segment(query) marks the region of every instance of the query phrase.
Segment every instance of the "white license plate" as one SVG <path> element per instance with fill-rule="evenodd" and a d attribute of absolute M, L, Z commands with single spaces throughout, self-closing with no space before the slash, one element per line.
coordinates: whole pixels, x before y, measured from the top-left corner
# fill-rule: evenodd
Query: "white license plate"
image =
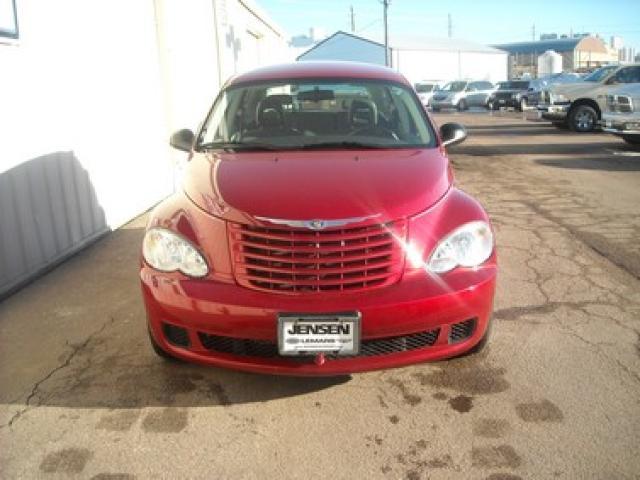
<path fill-rule="evenodd" d="M 500 99 L 499 102 L 501 104 L 505 104 L 505 100 L 504 99 Z"/>
<path fill-rule="evenodd" d="M 278 315 L 278 338 L 279 354 L 292 356 L 303 355 L 313 355 L 319 353 L 333 353 L 339 355 L 355 355 L 359 352 L 360 340 L 360 320 L 361 316 L 359 312 L 345 312 L 347 313 L 324 314 L 317 315 L 313 314 L 303 314 L 287 313 Z"/>
<path fill-rule="evenodd" d="M 606 128 L 611 128 L 612 126 L 612 122 L 611 120 L 607 120 L 605 123 Z"/>

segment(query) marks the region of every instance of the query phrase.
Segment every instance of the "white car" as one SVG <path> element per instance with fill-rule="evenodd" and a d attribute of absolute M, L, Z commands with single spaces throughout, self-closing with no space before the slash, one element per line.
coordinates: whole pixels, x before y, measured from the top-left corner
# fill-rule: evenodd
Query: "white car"
<path fill-rule="evenodd" d="M 565 84 L 556 84 L 541 93 L 541 100 L 537 107 L 542 118 L 552 121 L 557 127 L 562 128 L 568 127 L 577 132 L 590 132 L 597 128 L 603 112 L 606 108 L 606 96 L 613 86 L 640 82 L 640 64 L 620 66 L 605 66 L 584 77 L 580 82 Z"/>
<path fill-rule="evenodd" d="M 621 137 L 629 144 L 640 145 L 640 83 L 636 83 L 622 86 L 611 91 L 606 97 L 607 110 L 603 113 L 601 125 L 604 131 L 608 132 Z"/>
<path fill-rule="evenodd" d="M 426 108 L 430 105 L 430 101 L 433 96 L 435 91 L 439 89 L 443 82 L 437 81 L 433 81 L 426 80 L 415 83 L 414 87 L 421 102 Z"/>

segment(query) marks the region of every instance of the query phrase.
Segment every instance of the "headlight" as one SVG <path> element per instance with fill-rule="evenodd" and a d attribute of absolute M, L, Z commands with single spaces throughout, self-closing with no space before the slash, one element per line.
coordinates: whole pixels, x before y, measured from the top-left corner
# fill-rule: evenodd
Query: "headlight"
<path fill-rule="evenodd" d="M 205 277 L 208 273 L 208 267 L 204 258 L 199 252 L 190 242 L 179 235 L 169 230 L 162 228 L 152 228 L 146 232 L 143 242 L 143 247 L 142 251 L 145 261 L 154 268 L 161 271 L 166 272 L 180 271 L 186 275 L 193 277 Z"/>
<path fill-rule="evenodd" d="M 436 273 L 443 273 L 451 270 L 458 266 L 467 267 L 474 267 L 480 265 L 491 256 L 494 246 L 493 234 L 489 225 L 482 221 L 475 221 L 463 225 L 452 232 L 440 242 L 431 255 L 426 265 L 427 270 Z"/>

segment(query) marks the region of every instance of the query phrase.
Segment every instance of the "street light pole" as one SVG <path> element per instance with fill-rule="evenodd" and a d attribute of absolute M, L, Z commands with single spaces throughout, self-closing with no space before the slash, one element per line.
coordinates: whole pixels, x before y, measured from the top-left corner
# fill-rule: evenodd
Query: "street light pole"
<path fill-rule="evenodd" d="M 384 28 L 384 36 L 385 58 L 385 66 L 390 66 L 389 56 L 388 33 L 388 27 L 387 12 L 389 4 L 389 0 L 382 0 L 383 6 Z"/>

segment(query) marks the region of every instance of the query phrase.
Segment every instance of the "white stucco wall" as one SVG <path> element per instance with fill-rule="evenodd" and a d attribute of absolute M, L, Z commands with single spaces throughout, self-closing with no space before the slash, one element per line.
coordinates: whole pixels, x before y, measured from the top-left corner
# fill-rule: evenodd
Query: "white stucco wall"
<path fill-rule="evenodd" d="M 0 298 L 4 291 L 83 246 L 101 233 L 120 226 L 174 191 L 179 163 L 184 157 L 168 147 L 169 132 L 182 127 L 195 129 L 207 112 L 221 84 L 229 76 L 244 69 L 282 60 L 287 54 L 285 35 L 249 0 L 19 0 L 18 4 L 19 40 L 0 42 L 0 133 Z M 239 41 L 230 41 L 232 30 Z"/>

